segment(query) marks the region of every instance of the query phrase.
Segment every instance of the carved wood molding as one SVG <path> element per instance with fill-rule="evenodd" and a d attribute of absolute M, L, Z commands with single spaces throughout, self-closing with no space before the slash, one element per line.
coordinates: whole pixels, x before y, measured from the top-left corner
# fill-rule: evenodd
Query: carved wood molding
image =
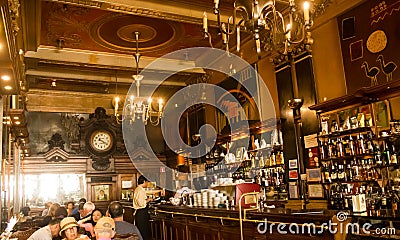
<path fill-rule="evenodd" d="M 202 20 L 200 17 L 196 17 L 186 16 L 178 14 L 173 13 L 169 13 L 154 9 L 145 8 L 137 6 L 132 5 L 120 4 L 113 2 L 102 2 L 91 0 L 73 0 L 75 1 L 67 0 L 52 0 L 55 2 L 67 3 L 72 3 L 79 6 L 86 7 L 101 9 L 118 12 L 135 15 L 155 18 L 180 22 L 191 23 L 195 23 L 202 24 Z M 210 5 L 211 10 L 212 5 Z"/>

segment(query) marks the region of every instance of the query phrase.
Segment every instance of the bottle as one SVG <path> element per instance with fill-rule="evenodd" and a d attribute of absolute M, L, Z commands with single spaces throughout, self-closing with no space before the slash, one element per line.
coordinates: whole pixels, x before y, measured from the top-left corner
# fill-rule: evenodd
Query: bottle
<path fill-rule="evenodd" d="M 335 150 L 336 149 L 334 145 L 332 140 L 330 139 L 328 139 L 328 158 L 332 158 L 336 157 Z"/>
<path fill-rule="evenodd" d="M 391 155 L 388 145 L 387 141 L 386 141 L 381 145 L 383 145 L 382 156 L 383 157 L 382 161 L 384 165 L 386 165 L 390 164 Z"/>
<path fill-rule="evenodd" d="M 349 155 L 352 156 L 356 155 L 356 145 L 354 140 L 350 134 L 348 142 Z"/>
<path fill-rule="evenodd" d="M 395 146 L 396 145 L 392 144 L 392 152 L 390 162 L 390 164 L 396 164 L 398 163 L 397 159 L 397 155 L 396 151 Z"/>
<path fill-rule="evenodd" d="M 400 201 L 399 197 L 396 192 L 394 188 L 394 186 L 392 186 L 392 194 L 391 192 L 392 200 L 392 209 L 393 211 L 397 211 L 398 209 L 398 205 Z"/>
<path fill-rule="evenodd" d="M 364 140 L 364 136 L 361 134 L 358 135 L 357 144 L 358 154 L 361 155 L 366 154 L 365 144 Z"/>
<path fill-rule="evenodd" d="M 337 169 L 333 163 L 331 166 L 331 170 L 330 177 L 332 181 L 332 182 L 336 182 L 337 180 Z"/>
<path fill-rule="evenodd" d="M 353 180 L 353 173 L 352 168 L 350 163 L 348 163 L 346 167 L 346 181 L 350 181 L 349 182 Z"/>
<path fill-rule="evenodd" d="M 323 160 L 327 158 L 326 153 L 326 142 L 324 141 L 320 141 L 319 150 L 319 155 L 321 160 Z"/>
<path fill-rule="evenodd" d="M 339 164 L 338 167 L 338 174 L 337 178 L 338 176 L 338 181 L 344 181 L 346 180 L 346 176 L 343 165 L 341 164 Z"/>
<path fill-rule="evenodd" d="M 325 164 L 324 162 L 323 168 L 322 172 L 323 170 L 324 182 L 327 183 L 331 183 L 329 168 L 326 162 Z"/>
<path fill-rule="evenodd" d="M 375 145 L 375 154 L 374 152 L 375 164 L 378 165 L 382 165 L 382 161 L 381 152 L 379 146 Z"/>
<path fill-rule="evenodd" d="M 366 148 L 366 153 L 370 154 L 374 154 L 374 148 L 373 139 L 372 141 L 373 137 L 372 132 L 369 132 L 367 135 L 366 143 L 367 149 Z"/>
<path fill-rule="evenodd" d="M 382 192 L 380 204 L 380 209 L 387 209 L 387 198 L 386 196 L 384 187 L 382 187 Z"/>
<path fill-rule="evenodd" d="M 337 138 L 336 145 L 337 153 L 337 157 L 344 157 L 345 153 L 344 155 L 344 149 L 343 145 L 342 138 Z"/>

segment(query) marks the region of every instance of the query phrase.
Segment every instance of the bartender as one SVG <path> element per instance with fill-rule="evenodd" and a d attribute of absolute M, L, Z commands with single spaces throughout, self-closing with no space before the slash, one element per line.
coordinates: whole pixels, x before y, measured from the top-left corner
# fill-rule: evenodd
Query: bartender
<path fill-rule="evenodd" d="M 151 198 L 147 198 L 146 193 L 144 188 L 147 186 L 148 181 L 143 175 L 138 178 L 138 187 L 135 189 L 133 197 L 133 208 L 135 209 L 134 216 L 135 225 L 137 226 L 142 236 L 143 240 L 151 240 L 152 238 L 151 233 L 150 216 L 148 212 L 148 203 L 154 199 Z"/>

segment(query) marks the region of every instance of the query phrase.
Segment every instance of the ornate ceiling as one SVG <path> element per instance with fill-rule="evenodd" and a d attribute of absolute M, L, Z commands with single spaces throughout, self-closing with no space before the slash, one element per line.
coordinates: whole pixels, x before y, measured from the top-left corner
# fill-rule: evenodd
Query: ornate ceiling
<path fill-rule="evenodd" d="M 28 100 L 26 105 L 27 111 L 62 112 L 74 112 L 90 113 L 99 105 L 112 112 L 111 98 L 116 94 L 125 95 L 132 83 L 132 76 L 135 72 L 135 62 L 132 55 L 135 49 L 134 31 L 140 31 L 139 50 L 142 55 L 138 68 L 143 69 L 153 60 L 173 51 L 193 47 L 208 47 L 209 43 L 202 32 L 202 14 L 207 11 L 209 22 L 209 31 L 214 37 L 212 41 L 215 48 L 222 48 L 216 25 L 216 17 L 212 12 L 213 0 L 115 0 L 111 1 L 89 0 L 35 0 L 19 1 L 19 6 L 7 4 L 14 9 L 19 9 L 16 47 L 25 65 L 18 68 L 24 69 L 20 85 Z M 201 56 L 190 56 L 183 54 L 165 64 L 174 64 L 173 61 L 193 67 L 193 70 L 175 74 L 162 83 L 157 95 L 167 97 L 190 82 L 202 77 L 205 72 L 194 67 Z M 223 21 L 231 14 L 234 0 L 219 1 Z M 156 79 L 143 79 L 143 87 L 157 83 Z M 278 7 L 282 8 L 288 1 L 276 0 Z M 338 7 L 349 1 L 337 0 Z M 156 73 L 168 69 L 149 69 Z M 252 37 L 243 35 L 242 42 Z M 332 17 L 335 13 L 329 14 L 323 22 Z M 229 46 L 234 47 L 234 38 Z M 65 101 L 66 96 L 74 101 Z"/>

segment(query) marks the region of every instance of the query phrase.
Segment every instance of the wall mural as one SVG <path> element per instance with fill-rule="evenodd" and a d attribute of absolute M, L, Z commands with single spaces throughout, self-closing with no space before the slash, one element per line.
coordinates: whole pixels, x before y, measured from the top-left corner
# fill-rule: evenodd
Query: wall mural
<path fill-rule="evenodd" d="M 386 83 L 390 81 L 400 80 L 400 71 L 398 67 L 400 64 L 399 45 L 400 47 L 400 0 L 385 0 L 383 1 L 368 1 L 338 17 L 338 21 L 343 60 L 346 79 L 347 93 L 351 94 L 363 87 L 368 87 Z"/>

